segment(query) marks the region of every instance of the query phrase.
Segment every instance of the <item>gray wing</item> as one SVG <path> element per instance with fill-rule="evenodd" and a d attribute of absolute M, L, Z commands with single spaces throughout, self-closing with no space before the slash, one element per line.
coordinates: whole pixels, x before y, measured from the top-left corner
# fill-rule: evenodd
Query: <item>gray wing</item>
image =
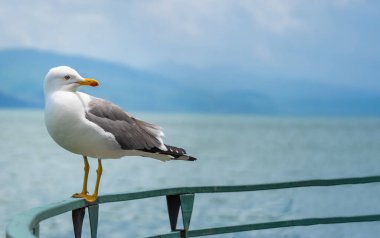
<path fill-rule="evenodd" d="M 148 150 L 154 148 L 165 148 L 161 138 L 163 135 L 162 129 L 158 126 L 139 120 L 123 111 L 120 107 L 102 99 L 92 97 L 86 112 L 86 118 L 90 121 L 96 124 L 106 131 L 113 134 L 123 150 Z"/>

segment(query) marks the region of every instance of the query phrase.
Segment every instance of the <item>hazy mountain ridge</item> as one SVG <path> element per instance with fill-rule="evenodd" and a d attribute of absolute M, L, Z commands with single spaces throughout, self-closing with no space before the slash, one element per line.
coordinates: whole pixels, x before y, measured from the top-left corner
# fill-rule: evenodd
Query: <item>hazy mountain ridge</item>
<path fill-rule="evenodd" d="M 190 112 L 227 112 L 250 113 L 255 112 L 254 103 L 252 105 L 241 97 L 235 97 L 230 100 L 224 97 L 238 92 L 211 92 L 207 89 L 188 87 L 183 83 L 163 77 L 158 74 L 133 69 L 126 66 L 77 56 L 68 56 L 50 52 L 46 52 L 26 49 L 17 49 L 15 50 L 6 50 L 0 51 L 0 61 L 3 62 L 0 66 L 0 77 L 3 83 L 0 85 L 0 89 L 10 95 L 14 93 L 22 100 L 32 106 L 37 107 L 43 107 L 43 79 L 49 68 L 60 65 L 68 65 L 78 70 L 82 76 L 95 78 L 99 80 L 101 86 L 96 88 L 88 88 L 82 87 L 82 90 L 90 93 L 96 96 L 101 97 L 123 106 L 126 110 L 147 111 Z M 249 97 L 253 98 L 253 94 Z"/>
<path fill-rule="evenodd" d="M 29 107 L 33 106 L 24 101 L 14 97 L 8 95 L 1 92 L 0 93 L 0 108 L 22 108 Z"/>
<path fill-rule="evenodd" d="M 0 98 L 2 102 L 0 107 L 43 107 L 43 78 L 51 67 L 62 65 L 68 65 L 78 70 L 82 76 L 96 78 L 100 83 L 100 87 L 94 88 L 82 87 L 82 90 L 111 101 L 120 105 L 126 110 L 139 111 L 182 112 L 230 113 L 304 115 L 380 115 L 380 96 L 375 94 L 368 94 L 359 90 L 342 88 L 320 83 L 282 79 L 278 80 L 231 71 L 227 69 L 209 69 L 199 70 L 183 67 L 173 67 L 173 74 L 168 68 L 152 72 L 143 71 L 119 64 L 77 56 L 71 56 L 48 52 L 28 49 L 0 50 Z M 247 79 L 243 85 L 241 78 Z"/>

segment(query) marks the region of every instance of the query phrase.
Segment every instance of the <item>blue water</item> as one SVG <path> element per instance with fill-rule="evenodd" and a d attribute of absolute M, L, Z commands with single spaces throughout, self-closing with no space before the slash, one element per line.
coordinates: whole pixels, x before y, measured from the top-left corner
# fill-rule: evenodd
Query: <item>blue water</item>
<path fill-rule="evenodd" d="M 279 118 L 244 116 L 165 115 L 136 113 L 139 118 L 164 126 L 167 143 L 185 147 L 190 154 L 200 159 L 195 162 L 174 161 L 165 163 L 145 158 L 129 157 L 118 160 L 108 160 L 103 163 L 103 175 L 100 194 L 140 191 L 150 189 L 182 186 L 250 184 L 309 179 L 380 175 L 380 119 L 353 119 Z M 2 110 L 0 116 L 0 236 L 4 236 L 5 226 L 15 214 L 34 207 L 65 199 L 81 189 L 83 167 L 81 157 L 70 153 L 57 146 L 48 135 L 44 126 L 42 111 L 8 111 Z M 338 216 L 380 213 L 380 184 L 369 184 L 323 188 L 292 189 L 273 191 L 208 195 L 196 195 L 191 229 L 309 217 Z M 139 237 L 169 232 L 165 198 L 155 198 L 135 201 L 102 205 L 100 209 L 99 237 Z M 214 236 L 219 237 L 282 237 L 287 238 L 310 237 L 377 237 L 380 232 L 380 222 L 289 228 Z M 67 213 L 41 223 L 41 237 L 72 237 L 71 214 Z M 94 184 L 96 163 L 94 159 L 91 164 L 90 184 Z M 84 237 L 88 237 L 88 224 L 85 219 Z"/>

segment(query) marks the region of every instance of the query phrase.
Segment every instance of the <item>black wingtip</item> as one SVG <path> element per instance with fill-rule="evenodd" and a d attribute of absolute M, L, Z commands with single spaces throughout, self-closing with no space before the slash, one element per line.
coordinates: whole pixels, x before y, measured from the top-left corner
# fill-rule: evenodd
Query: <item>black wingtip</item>
<path fill-rule="evenodd" d="M 182 155 L 180 156 L 171 158 L 173 159 L 171 160 L 175 160 L 190 161 L 196 161 L 197 159 L 197 158 L 187 155 Z"/>
<path fill-rule="evenodd" d="M 187 156 L 189 157 L 188 161 L 196 161 L 198 159 L 196 158 L 191 156 Z"/>

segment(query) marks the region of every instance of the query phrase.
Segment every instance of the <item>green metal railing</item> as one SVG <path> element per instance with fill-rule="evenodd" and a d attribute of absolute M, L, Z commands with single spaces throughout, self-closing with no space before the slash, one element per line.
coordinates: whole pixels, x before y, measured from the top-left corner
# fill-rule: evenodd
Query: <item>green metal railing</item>
<path fill-rule="evenodd" d="M 238 186 L 187 187 L 164 189 L 140 192 L 120 194 L 115 194 L 99 196 L 98 200 L 93 203 L 87 203 L 82 199 L 71 199 L 64 201 L 33 209 L 15 217 L 7 227 L 6 238 L 29 238 L 39 237 L 39 223 L 44 220 L 72 210 L 72 215 L 74 227 L 74 233 L 76 238 L 81 237 L 82 227 L 86 207 L 88 209 L 89 215 L 91 235 L 92 238 L 97 237 L 99 205 L 105 203 L 126 201 L 147 198 L 166 196 L 171 232 L 166 234 L 158 235 L 151 237 L 172 238 L 193 237 L 247 231 L 278 228 L 284 227 L 305 226 L 324 224 L 331 224 L 361 222 L 369 222 L 380 221 L 380 214 L 373 214 L 357 216 L 341 217 L 311 218 L 240 225 L 192 230 L 190 230 L 190 222 L 192 213 L 195 194 L 204 193 L 250 192 L 255 191 L 322 186 L 333 186 L 355 184 L 375 183 L 380 182 L 380 176 L 372 176 L 368 177 L 349 178 L 322 180 L 313 180 L 289 182 Z M 182 214 L 183 229 L 177 229 L 177 221 L 180 209 Z"/>

